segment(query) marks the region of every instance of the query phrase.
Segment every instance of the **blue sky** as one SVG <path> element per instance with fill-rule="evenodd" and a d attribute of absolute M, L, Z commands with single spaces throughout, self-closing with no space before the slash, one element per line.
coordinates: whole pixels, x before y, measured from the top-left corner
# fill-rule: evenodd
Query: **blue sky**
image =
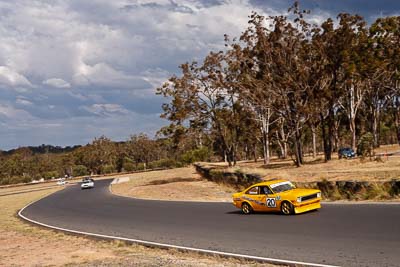
<path fill-rule="evenodd" d="M 88 1 L 76 0 L 18 0 L 14 1 L 0 1 L 0 149 L 5 150 L 19 146 L 49 144 L 62 146 L 88 143 L 95 137 L 105 135 L 114 140 L 125 140 L 132 134 L 144 132 L 152 136 L 157 130 L 168 122 L 159 118 L 163 98 L 155 95 L 155 89 L 174 73 L 179 73 L 177 66 L 187 61 L 200 60 L 211 50 L 223 50 L 223 35 L 238 36 L 246 27 L 248 15 L 254 10 L 265 15 L 285 14 L 292 1 L 279 0 L 263 1 L 175 0 L 92 0 Z M 310 20 L 320 22 L 341 12 L 360 13 L 371 23 L 376 17 L 400 14 L 400 1 L 343 0 L 339 1 L 325 0 L 308 0 L 299 2 L 303 7 L 312 11 Z"/>

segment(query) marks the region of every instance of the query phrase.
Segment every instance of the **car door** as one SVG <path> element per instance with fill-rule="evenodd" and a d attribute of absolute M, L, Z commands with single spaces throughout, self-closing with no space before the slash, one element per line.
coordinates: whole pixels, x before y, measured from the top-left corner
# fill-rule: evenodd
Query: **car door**
<path fill-rule="evenodd" d="M 260 188 L 260 196 L 259 200 L 262 204 L 263 202 L 262 209 L 260 210 L 267 211 L 275 211 L 279 210 L 280 203 L 280 199 L 278 195 L 274 193 L 273 192 L 268 186 L 263 186 L 261 187 Z"/>
<path fill-rule="evenodd" d="M 262 196 L 261 194 L 260 196 L 260 190 L 259 192 L 260 187 L 259 186 L 255 186 L 251 188 L 245 193 L 244 200 L 250 203 L 253 208 L 253 210 L 258 211 L 264 210 L 263 209 L 263 202 L 261 202 Z"/>

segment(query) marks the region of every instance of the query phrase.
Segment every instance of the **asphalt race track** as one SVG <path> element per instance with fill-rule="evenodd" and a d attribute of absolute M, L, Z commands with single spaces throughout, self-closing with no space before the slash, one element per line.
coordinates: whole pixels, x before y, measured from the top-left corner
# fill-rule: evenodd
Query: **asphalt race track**
<path fill-rule="evenodd" d="M 48 225 L 81 231 L 196 248 L 280 259 L 341 266 L 400 266 L 400 204 L 363 204 L 359 205 L 341 204 L 326 204 L 318 211 L 292 216 L 285 216 L 277 214 L 260 214 L 242 215 L 231 203 L 209 203 L 142 200 L 115 196 L 110 193 L 108 187 L 110 180 L 96 181 L 95 189 L 81 190 L 79 185 L 70 186 L 35 203 L 23 210 L 22 215 L 28 218 Z"/>

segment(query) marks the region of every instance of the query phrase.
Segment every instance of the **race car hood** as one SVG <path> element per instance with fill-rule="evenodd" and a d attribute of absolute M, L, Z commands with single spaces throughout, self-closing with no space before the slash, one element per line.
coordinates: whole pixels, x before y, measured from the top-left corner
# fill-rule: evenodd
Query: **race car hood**
<path fill-rule="evenodd" d="M 232 198 L 237 198 L 241 197 L 242 193 L 240 192 L 236 193 L 235 192 L 232 196 Z"/>
<path fill-rule="evenodd" d="M 317 189 L 303 189 L 297 188 L 295 189 L 289 190 L 284 192 L 278 193 L 281 197 L 290 198 L 296 199 L 298 197 L 307 196 L 313 194 L 319 193 L 321 191 Z"/>

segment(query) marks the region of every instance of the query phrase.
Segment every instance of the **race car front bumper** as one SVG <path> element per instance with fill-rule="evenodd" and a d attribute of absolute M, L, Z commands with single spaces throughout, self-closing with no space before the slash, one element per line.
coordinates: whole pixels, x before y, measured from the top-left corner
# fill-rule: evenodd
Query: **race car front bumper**
<path fill-rule="evenodd" d="M 296 214 L 305 212 L 321 208 L 321 204 L 319 200 L 318 202 L 315 202 L 304 205 L 299 206 L 295 206 L 294 210 Z"/>

